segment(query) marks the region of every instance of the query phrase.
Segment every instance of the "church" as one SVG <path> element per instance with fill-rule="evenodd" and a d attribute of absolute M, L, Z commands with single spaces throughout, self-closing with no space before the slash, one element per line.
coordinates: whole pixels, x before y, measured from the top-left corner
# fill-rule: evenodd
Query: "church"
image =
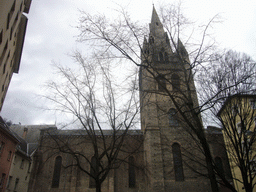
<path fill-rule="evenodd" d="M 206 192 L 211 191 L 210 182 L 207 176 L 206 163 L 200 147 L 198 147 L 198 142 L 193 136 L 193 134 L 179 116 L 177 110 L 177 100 L 170 98 L 182 98 L 181 95 L 190 96 L 193 102 L 186 105 L 194 108 L 198 107 L 198 103 L 195 86 L 189 65 L 189 57 L 187 51 L 179 39 L 175 51 L 172 50 L 169 38 L 163 27 L 154 7 L 153 9 L 150 27 L 149 37 L 144 39 L 141 52 L 141 63 L 139 75 L 141 128 L 140 130 L 129 130 L 117 158 L 124 159 L 115 167 L 111 167 L 102 184 L 101 191 L 106 192 L 196 192 Z M 55 127 L 49 127 L 40 131 L 39 146 L 37 153 L 34 157 L 31 178 L 29 184 L 29 191 L 34 192 L 43 192 L 47 191 L 60 192 L 68 191 L 78 192 L 86 191 L 91 192 L 95 191 L 95 181 L 79 168 L 86 170 L 92 175 L 92 165 L 83 160 L 79 166 L 69 166 L 78 163 L 74 159 L 74 155 L 62 152 L 55 147 L 57 138 L 62 138 L 63 143 L 67 142 L 70 146 L 62 145 L 61 150 L 65 147 L 73 146 L 77 152 L 81 152 L 88 156 L 91 162 L 95 161 L 94 154 L 93 145 L 87 133 L 82 130 L 60 130 Z M 223 142 L 223 138 L 221 132 L 217 128 L 211 127 L 205 130 L 209 142 L 213 157 L 220 159 L 224 172 L 228 174 L 230 172 L 225 150 L 220 143 L 213 143 L 218 140 Z M 103 138 L 110 142 L 113 135 L 110 131 L 106 130 L 102 133 L 98 133 L 97 138 Z M 125 152 L 130 150 L 130 148 L 137 149 L 130 151 L 129 156 L 124 158 Z M 166 89 L 168 93 L 172 93 L 172 97 L 166 93 Z M 194 119 L 190 119 L 192 123 Z M 29 133 L 29 129 L 25 130 Z M 181 62 L 181 57 L 184 62 Z"/>

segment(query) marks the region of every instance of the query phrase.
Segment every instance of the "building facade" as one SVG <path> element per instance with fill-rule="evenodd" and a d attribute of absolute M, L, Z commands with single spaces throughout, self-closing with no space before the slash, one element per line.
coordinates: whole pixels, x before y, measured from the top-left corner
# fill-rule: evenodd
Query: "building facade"
<path fill-rule="evenodd" d="M 23 135 L 24 137 L 22 138 L 19 136 L 14 132 L 13 133 L 19 141 L 19 143 L 16 148 L 13 160 L 11 166 L 6 187 L 6 192 L 13 192 L 17 191 L 22 192 L 26 192 L 28 191 L 29 181 L 30 181 L 31 169 L 33 165 L 33 155 L 34 155 L 38 145 L 39 144 L 29 143 L 24 140 L 26 135 L 24 134 Z M 27 129 L 25 129 L 24 133 L 26 133 Z"/>
<path fill-rule="evenodd" d="M 27 21 L 27 17 L 22 13 L 28 13 L 29 11 L 31 0 L 1 0 L 0 3 L 0 110 L 1 110 L 8 88 L 10 82 L 12 77 L 13 73 L 18 73 L 19 69 L 22 51 L 25 36 Z"/>
<path fill-rule="evenodd" d="M 223 127 L 223 133 L 231 170 L 234 184 L 236 190 L 240 192 L 245 191 L 245 187 L 248 190 L 254 191 L 253 188 L 256 182 L 255 178 L 256 168 L 256 162 L 255 158 L 256 154 L 256 147 L 255 134 L 256 128 L 255 124 L 256 116 L 256 95 L 247 95 L 234 95 L 229 97 L 225 102 L 220 110 L 218 115 L 221 119 Z"/>
<path fill-rule="evenodd" d="M 0 116 L 0 192 L 4 192 L 7 184 L 7 178 L 8 180 L 9 172 L 11 167 L 12 161 L 15 151 L 17 145 L 19 141 L 18 140 L 12 133 L 4 122 L 2 118 Z"/>

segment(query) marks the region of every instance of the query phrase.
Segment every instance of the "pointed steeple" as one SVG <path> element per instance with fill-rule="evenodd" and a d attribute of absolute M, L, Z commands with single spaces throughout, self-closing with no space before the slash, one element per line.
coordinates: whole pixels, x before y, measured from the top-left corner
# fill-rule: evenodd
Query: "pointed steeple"
<path fill-rule="evenodd" d="M 147 36 L 144 36 L 143 47 L 143 49 L 145 49 L 148 43 L 146 37 Z"/>
<path fill-rule="evenodd" d="M 152 15 L 151 19 L 151 23 L 149 25 L 150 30 L 150 34 L 154 36 L 158 33 L 161 32 L 159 33 L 164 33 L 163 26 L 159 18 L 154 6 L 153 7 Z"/>
<path fill-rule="evenodd" d="M 153 8 L 151 20 L 151 25 L 153 23 L 157 23 L 161 24 L 160 20 L 153 4 Z"/>

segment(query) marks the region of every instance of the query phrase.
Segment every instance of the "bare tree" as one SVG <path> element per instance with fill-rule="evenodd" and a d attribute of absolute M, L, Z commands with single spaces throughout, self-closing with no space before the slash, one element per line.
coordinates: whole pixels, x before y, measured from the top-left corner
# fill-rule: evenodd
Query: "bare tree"
<path fill-rule="evenodd" d="M 218 53 L 212 56 L 215 58 L 205 69 L 200 76 L 200 87 L 205 91 L 200 91 L 202 100 L 209 102 L 205 107 L 210 109 L 207 115 L 214 118 L 212 120 L 222 128 L 232 169 L 236 171 L 235 175 L 233 175 L 234 182 L 239 182 L 246 191 L 253 191 L 255 184 L 255 176 L 254 165 L 255 155 L 254 151 L 255 141 L 255 106 L 254 108 L 255 94 L 256 64 L 248 55 L 238 53 L 230 50 L 223 53 Z M 215 100 L 208 100 L 213 97 L 215 94 Z M 205 78 L 205 73 L 207 72 L 207 78 Z"/>
<path fill-rule="evenodd" d="M 181 65 L 179 69 L 184 78 L 180 81 L 179 85 L 170 78 L 171 74 L 163 74 L 164 71 L 154 65 L 157 56 L 160 61 L 165 56 L 156 54 L 158 50 L 147 49 L 146 44 L 155 41 L 147 36 L 149 34 L 145 28 L 140 26 L 137 22 L 132 22 L 129 16 L 124 9 L 121 9 L 119 19 L 112 22 L 103 15 L 98 15 L 92 16 L 85 12 L 81 12 L 82 16 L 78 27 L 81 31 L 79 39 L 82 42 L 101 46 L 100 52 L 102 57 L 123 58 L 131 62 L 140 68 L 141 74 L 150 79 L 157 82 L 158 86 L 164 91 L 155 93 L 169 98 L 177 110 L 177 118 L 181 120 L 182 126 L 198 144 L 204 155 L 209 178 L 211 182 L 212 191 L 219 191 L 215 174 L 220 175 L 211 154 L 207 140 L 204 132 L 204 128 L 201 117 L 201 113 L 213 106 L 219 98 L 219 94 L 210 95 L 206 100 L 202 100 L 198 105 L 195 86 L 192 80 L 197 77 L 197 72 L 206 71 L 209 61 L 213 61 L 218 58 L 212 56 L 215 48 L 214 43 L 214 39 L 210 36 L 208 32 L 214 22 L 218 20 L 216 16 L 210 20 L 207 24 L 202 27 L 201 35 L 201 40 L 197 41 L 193 41 L 192 34 L 186 38 L 186 43 L 189 47 L 189 52 L 187 52 L 180 40 L 184 35 L 185 26 L 189 23 L 182 14 L 179 6 L 175 7 L 171 6 L 171 8 L 166 7 L 161 9 L 161 15 L 163 27 L 167 33 L 166 37 L 166 41 L 173 51 L 172 58 L 176 57 Z M 221 182 L 233 191 L 236 191 L 233 185 L 223 176 Z M 149 98 L 153 91 L 140 90 L 143 98 Z M 175 91 L 170 90 L 169 87 L 173 87 Z M 170 57 L 168 62 L 173 61 Z M 224 90 L 220 90 L 222 93 Z"/>
<path fill-rule="evenodd" d="M 80 172 L 87 174 L 90 178 L 90 187 L 95 187 L 97 192 L 101 191 L 101 186 L 103 182 L 112 170 L 117 168 L 123 163 L 128 163 L 128 158 L 141 150 L 142 139 L 140 133 L 136 131 L 137 115 L 139 110 L 139 106 L 136 86 L 136 80 L 137 76 L 132 74 L 128 80 L 123 78 L 113 80 L 112 76 L 116 73 L 106 60 L 100 60 L 96 58 L 91 61 L 83 57 L 79 51 L 74 53 L 73 57 L 78 67 L 73 66 L 73 69 L 55 64 L 57 72 L 60 76 L 56 81 L 50 81 L 47 85 L 49 91 L 45 98 L 53 102 L 52 109 L 73 116 L 73 125 L 81 129 L 75 130 L 49 130 L 44 133 L 41 149 L 52 156 L 58 154 L 65 154 L 72 160 L 62 166 L 66 168 L 75 166 Z M 58 182 L 53 181 L 52 186 L 58 185 Z"/>

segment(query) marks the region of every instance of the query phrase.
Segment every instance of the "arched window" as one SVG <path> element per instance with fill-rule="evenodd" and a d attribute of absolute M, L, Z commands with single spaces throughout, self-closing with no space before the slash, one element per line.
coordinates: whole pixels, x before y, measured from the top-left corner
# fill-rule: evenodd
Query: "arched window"
<path fill-rule="evenodd" d="M 172 108 L 171 108 L 168 113 L 169 123 L 170 126 L 177 126 L 178 124 L 177 117 L 177 113 L 176 109 Z"/>
<path fill-rule="evenodd" d="M 89 187 L 90 188 L 95 188 L 96 186 L 96 182 L 94 177 L 96 176 L 96 171 L 97 167 L 96 167 L 97 165 L 95 156 L 94 155 L 91 159 L 90 172 L 90 174 L 93 176 L 90 176 Z"/>
<path fill-rule="evenodd" d="M 158 90 L 161 91 L 165 91 L 166 87 L 166 84 L 165 77 L 161 75 L 160 75 L 158 76 L 157 76 Z"/>
<path fill-rule="evenodd" d="M 180 88 L 180 79 L 178 75 L 177 74 L 173 74 L 171 78 L 171 79 L 173 90 L 179 90 Z"/>
<path fill-rule="evenodd" d="M 215 157 L 215 161 L 216 167 L 218 171 L 219 174 L 224 176 L 224 172 L 222 160 L 220 157 Z"/>
<path fill-rule="evenodd" d="M 136 184 L 136 179 L 135 170 L 134 157 L 130 156 L 129 159 L 129 188 L 134 188 Z"/>
<path fill-rule="evenodd" d="M 52 188 L 58 188 L 59 186 L 60 178 L 61 168 L 62 162 L 62 158 L 61 156 L 57 156 L 55 160 L 54 171 L 52 181 Z"/>
<path fill-rule="evenodd" d="M 150 36 L 149 41 L 150 44 L 153 44 L 154 42 L 154 37 L 152 36 Z"/>
<path fill-rule="evenodd" d="M 180 145 L 178 143 L 174 143 L 172 146 L 173 159 L 175 175 L 175 180 L 178 181 L 184 181 L 183 167 L 182 162 L 182 158 L 181 154 Z"/>

